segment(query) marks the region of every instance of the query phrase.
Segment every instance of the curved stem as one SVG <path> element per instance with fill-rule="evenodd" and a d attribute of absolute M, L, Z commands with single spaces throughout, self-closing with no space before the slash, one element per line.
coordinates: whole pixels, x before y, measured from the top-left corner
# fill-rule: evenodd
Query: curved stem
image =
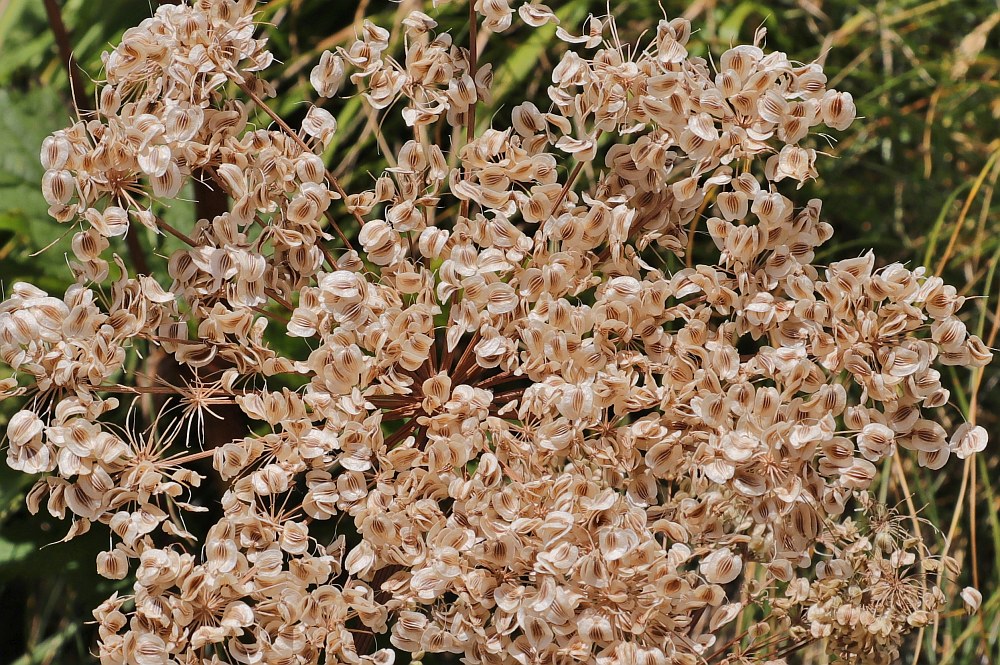
<path fill-rule="evenodd" d="M 249 96 L 259 108 L 265 112 L 277 125 L 305 151 L 309 153 L 314 152 L 303 139 L 244 82 L 236 82 L 243 92 Z M 330 223 L 347 248 L 353 250 L 353 246 L 333 217 L 332 213 L 328 210 L 324 213 Z M 347 194 L 336 177 L 327 170 L 325 174 L 331 185 L 345 203 L 347 203 Z M 359 228 L 365 224 L 364 218 L 355 210 L 351 210 L 353 215 L 359 224 Z"/>
<path fill-rule="evenodd" d="M 476 87 L 476 78 L 478 66 L 478 19 L 474 1 L 469 0 L 469 41 L 468 45 L 469 59 L 469 74 L 473 81 L 473 86 L 476 93 L 476 99 L 470 106 L 466 123 L 466 144 L 473 142 L 475 137 L 476 112 L 478 101 L 478 91 Z M 462 200 L 460 208 L 460 216 L 468 218 L 470 204 L 469 200 Z"/>
<path fill-rule="evenodd" d="M 78 116 L 89 108 L 84 93 L 84 84 L 79 70 L 75 65 L 69 35 L 62 18 L 61 11 L 55 0 L 43 0 L 49 24 L 54 36 L 59 53 L 60 59 L 66 70 L 69 80 L 74 105 Z"/>

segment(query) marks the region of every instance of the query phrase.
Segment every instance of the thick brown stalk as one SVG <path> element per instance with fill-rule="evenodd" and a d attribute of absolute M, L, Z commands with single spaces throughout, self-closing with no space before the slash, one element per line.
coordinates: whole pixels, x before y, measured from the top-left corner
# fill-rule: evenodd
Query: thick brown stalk
<path fill-rule="evenodd" d="M 388 596 L 387 592 L 381 590 L 381 586 L 393 575 L 402 568 L 397 565 L 391 565 L 377 571 L 372 581 L 371 587 L 375 592 L 375 599 L 377 603 L 384 603 L 388 600 Z M 355 640 L 355 648 L 358 655 L 370 655 L 374 650 L 375 645 L 373 632 L 368 631 L 357 633 Z"/>
<path fill-rule="evenodd" d="M 146 275 L 150 275 L 151 271 L 143 249 L 136 233 L 138 227 L 131 225 L 128 231 L 125 235 L 125 240 L 128 251 L 129 257 L 137 274 Z"/>
<path fill-rule="evenodd" d="M 522 398 L 524 393 L 524 388 L 520 388 L 502 393 L 496 394 L 493 399 L 494 406 L 501 408 L 511 401 Z"/>

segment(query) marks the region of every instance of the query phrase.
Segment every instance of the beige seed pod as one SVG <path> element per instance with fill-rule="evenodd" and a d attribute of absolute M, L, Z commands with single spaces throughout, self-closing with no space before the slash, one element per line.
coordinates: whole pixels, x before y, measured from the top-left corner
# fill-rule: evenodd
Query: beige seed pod
<path fill-rule="evenodd" d="M 854 120 L 856 115 L 856 108 L 852 95 L 848 92 L 840 92 L 829 90 L 823 95 L 821 106 L 822 119 L 825 124 L 834 129 L 841 130 L 847 129 Z"/>
<path fill-rule="evenodd" d="M 737 555 L 727 546 L 711 553 L 703 558 L 699 566 L 699 571 L 710 584 L 727 584 L 735 580 L 741 574 L 743 565 L 742 558 Z"/>
<path fill-rule="evenodd" d="M 858 437 L 858 449 L 867 460 L 878 461 L 892 454 L 895 446 L 895 433 L 888 427 L 879 423 L 870 423 L 865 425 Z"/>
<path fill-rule="evenodd" d="M 972 587 L 964 587 L 960 594 L 968 614 L 974 614 L 978 612 L 982 602 L 982 594 L 976 589 Z"/>
<path fill-rule="evenodd" d="M 981 426 L 975 426 L 967 422 L 959 426 L 951 437 L 949 444 L 950 450 L 960 459 L 964 459 L 976 453 L 982 452 L 986 448 L 988 440 L 988 435 L 986 430 Z"/>

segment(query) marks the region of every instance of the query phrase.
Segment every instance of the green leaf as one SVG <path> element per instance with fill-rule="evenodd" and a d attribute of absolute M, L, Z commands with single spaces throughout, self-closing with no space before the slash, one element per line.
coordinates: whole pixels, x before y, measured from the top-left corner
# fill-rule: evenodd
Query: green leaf
<path fill-rule="evenodd" d="M 4 255 L 0 255 L 1 274 L 5 283 L 29 276 L 43 288 L 57 288 L 68 278 L 61 254 L 69 250 L 68 228 L 49 217 L 47 204 L 41 192 L 41 182 L 44 171 L 38 158 L 42 141 L 53 131 L 66 124 L 68 114 L 58 94 L 51 88 L 37 88 L 25 93 L 16 93 L 0 90 L 0 247 L 14 247 Z M 51 259 L 41 261 L 31 255 L 61 236 L 62 241 L 48 251 Z"/>

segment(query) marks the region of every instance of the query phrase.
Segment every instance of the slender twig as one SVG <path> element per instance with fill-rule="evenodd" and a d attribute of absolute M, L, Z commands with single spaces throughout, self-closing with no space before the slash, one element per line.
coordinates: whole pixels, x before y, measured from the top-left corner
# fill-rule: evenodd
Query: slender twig
<path fill-rule="evenodd" d="M 476 111 L 478 102 L 478 92 L 475 81 L 478 67 L 478 18 L 475 8 L 475 3 L 469 1 L 469 41 L 468 45 L 469 59 L 469 72 L 473 82 L 473 87 L 476 92 L 476 100 L 470 104 L 466 125 L 466 144 L 472 143 L 475 138 Z M 460 217 L 468 217 L 470 204 L 468 199 L 461 201 L 460 212 Z"/>
<path fill-rule="evenodd" d="M 567 196 L 576 180 L 582 171 L 584 165 L 588 163 L 587 161 L 579 161 L 570 175 L 563 187 L 550 212 L 550 216 L 553 216 Z M 595 143 L 599 140 L 603 132 L 602 130 L 598 130 L 595 134 L 593 139 Z"/>
<path fill-rule="evenodd" d="M 217 448 L 211 448 L 179 457 L 169 458 L 165 458 L 163 462 L 172 466 L 178 466 L 203 459 L 213 456 Z"/>
<path fill-rule="evenodd" d="M 969 211 L 986 178 L 1000 157 L 1000 148 L 992 155 L 977 177 L 964 203 L 958 218 L 955 224 L 944 253 L 938 263 L 936 271 L 936 275 L 941 275 L 946 267 L 957 242 L 958 237 L 966 219 Z"/>
<path fill-rule="evenodd" d="M 66 70 L 69 80 L 74 105 L 78 116 L 88 108 L 83 81 L 79 69 L 75 65 L 71 46 L 70 37 L 63 21 L 60 9 L 55 0 L 43 0 L 49 24 L 54 36 L 59 53 L 60 59 Z"/>
<path fill-rule="evenodd" d="M 264 290 L 266 295 L 267 295 L 288 310 L 293 310 L 295 309 L 291 302 L 284 298 L 271 288 L 265 288 Z"/>
<path fill-rule="evenodd" d="M 157 216 L 155 220 L 157 227 L 175 237 L 191 247 L 196 247 L 196 242 L 191 237 L 178 230 Z"/>
<path fill-rule="evenodd" d="M 501 373 L 487 378 L 477 384 L 477 387 L 485 389 L 495 385 L 501 384 L 525 378 L 524 376 L 514 375 L 510 369 Z"/>
<path fill-rule="evenodd" d="M 390 410 L 383 413 L 383 422 L 386 422 L 398 419 L 398 418 L 409 417 L 417 413 L 421 409 L 421 405 L 417 403 Z"/>
<path fill-rule="evenodd" d="M 474 366 L 476 357 L 474 352 L 476 344 L 478 343 L 480 335 L 478 329 L 472 337 L 451 373 L 453 385 L 459 385 L 465 382 L 469 375 L 466 371 L 471 369 L 470 363 Z"/>
<path fill-rule="evenodd" d="M 399 430 L 392 434 L 389 438 L 384 441 L 384 445 L 385 449 L 390 450 L 405 439 L 417 426 L 416 419 L 411 419 L 402 425 Z"/>
<path fill-rule="evenodd" d="M 262 110 L 291 138 L 306 152 L 312 153 L 312 150 L 304 140 L 244 82 L 236 82 L 246 95 Z M 331 212 L 327 209 L 326 217 L 347 248 L 354 250 L 353 246 L 336 221 Z M 325 174 L 331 185 L 346 204 L 348 196 L 336 177 L 327 170 Z M 355 210 L 350 210 L 361 228 L 365 223 L 363 217 Z"/>
<path fill-rule="evenodd" d="M 250 306 L 249 309 L 263 316 L 283 324 L 288 325 L 290 322 L 289 318 L 283 316 L 256 306 Z"/>

